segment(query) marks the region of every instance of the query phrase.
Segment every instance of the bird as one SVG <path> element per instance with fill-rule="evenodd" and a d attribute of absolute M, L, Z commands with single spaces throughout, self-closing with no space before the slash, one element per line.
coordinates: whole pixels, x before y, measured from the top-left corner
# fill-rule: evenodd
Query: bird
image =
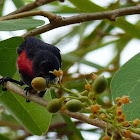
<path fill-rule="evenodd" d="M 60 51 L 58 48 L 53 45 L 46 43 L 40 40 L 39 38 L 31 36 L 24 40 L 21 45 L 17 48 L 17 51 L 18 55 L 16 63 L 18 72 L 20 76 L 21 80 L 19 81 L 13 79 L 9 77 L 4 77 L 1 79 L 0 80 L 0 84 L 4 84 L 4 82 L 8 81 L 16 83 L 20 85 L 22 85 L 26 84 L 28 87 L 25 88 L 26 92 L 26 93 L 32 89 L 33 89 L 31 82 L 35 77 L 43 77 L 46 81 L 47 86 L 51 81 L 55 80 L 56 76 L 50 71 L 58 70 L 61 68 L 62 64 L 62 60 L 61 56 Z M 38 94 L 38 96 L 43 97 L 46 91 L 45 89 L 44 91 L 40 91 Z M 29 102 L 29 100 L 27 100 L 25 101 Z M 3 90 L 6 90 L 4 87 Z"/>

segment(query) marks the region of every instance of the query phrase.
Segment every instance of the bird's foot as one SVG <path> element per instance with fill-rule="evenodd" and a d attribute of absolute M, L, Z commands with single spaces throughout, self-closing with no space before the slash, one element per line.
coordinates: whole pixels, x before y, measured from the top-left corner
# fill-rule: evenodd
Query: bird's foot
<path fill-rule="evenodd" d="M 28 92 L 30 92 L 32 88 L 30 85 L 28 88 L 27 86 L 24 90 L 27 97 L 28 96 Z M 31 101 L 28 99 L 26 99 L 26 102 L 29 103 Z"/>
<path fill-rule="evenodd" d="M 22 86 L 24 84 L 22 82 L 15 80 L 9 77 L 4 77 L 0 79 L 0 85 L 4 85 L 4 83 L 8 81 L 18 84 Z M 8 90 L 6 88 L 2 87 L 2 90 L 4 91 Z"/>
<path fill-rule="evenodd" d="M 4 77 L 0 79 L 0 85 L 4 85 L 5 82 L 10 81 L 11 78 L 7 77 Z M 8 89 L 4 87 L 3 88 L 2 86 L 2 90 L 5 91 Z"/>
<path fill-rule="evenodd" d="M 43 98 L 46 92 L 46 90 L 44 91 L 42 91 L 37 94 L 38 96 Z"/>
<path fill-rule="evenodd" d="M 0 84 L 2 85 L 6 82 L 10 80 L 12 78 L 6 77 L 4 77 L 0 79 Z"/>

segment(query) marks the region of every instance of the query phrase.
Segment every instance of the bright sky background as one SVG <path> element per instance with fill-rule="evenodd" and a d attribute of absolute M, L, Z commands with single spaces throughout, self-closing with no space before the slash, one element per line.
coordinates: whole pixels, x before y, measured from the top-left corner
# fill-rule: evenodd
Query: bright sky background
<path fill-rule="evenodd" d="M 101 64 L 99 65 L 105 66 L 113 56 L 115 51 L 113 45 L 109 45 L 105 47 L 97 50 L 88 54 L 85 58 L 90 61 L 96 63 Z M 129 42 L 127 46 L 123 51 L 121 54 L 121 66 L 135 55 L 140 52 L 140 40 L 136 39 L 133 39 L 133 40 Z M 60 33 L 63 34 L 67 32 L 71 29 L 72 26 L 65 26 L 67 27 L 63 27 L 53 30 L 52 30 L 46 33 L 43 33 L 42 36 L 43 40 L 48 43 L 53 43 L 56 37 L 60 36 Z M 72 51 L 77 47 L 78 39 L 80 38 L 76 37 L 75 36 L 74 40 L 63 46 L 58 46 L 60 49 L 62 53 L 64 53 Z M 1 31 L 0 33 L 2 40 L 5 39 L 9 38 L 16 35 L 20 35 L 19 36 L 25 33 L 25 31 L 21 30 L 23 31 L 5 32 Z M 4 15 L 5 15 L 15 10 L 15 6 L 12 4 L 11 0 L 7 0 L 7 3 L 5 8 Z M 82 134 L 83 134 L 86 140 L 97 140 L 99 139 L 99 135 L 94 135 L 90 133 L 83 132 Z M 84 65 L 81 65 L 80 72 L 84 74 L 93 72 L 95 69 L 88 67 Z M 90 0 L 102 6 L 107 6 L 113 0 Z M 126 20 L 133 24 L 134 23 L 139 19 L 139 16 L 137 15 L 127 16 Z M 34 139 L 38 140 L 43 140 L 43 136 L 41 139 L 38 138 L 40 137 L 33 137 L 27 140 L 34 140 Z M 119 28 L 113 31 L 115 33 L 120 33 L 124 32 Z M 75 65 L 70 69 L 70 72 L 73 72 L 77 68 L 75 63 Z M 85 124 L 84 127 L 93 128 L 93 126 Z M 91 30 L 90 26 L 86 31 L 86 33 L 90 32 L 90 28 Z M 111 40 L 112 38 L 107 37 L 105 41 L 107 40 Z M 45 19 L 47 18 L 43 18 L 47 23 L 49 21 Z M 101 21 L 98 21 L 94 23 L 97 24 Z M 116 0 L 114 0 L 115 3 Z M 35 17 L 38 18 L 40 17 Z M 139 0 L 135 0 L 137 1 Z M 8 5 L 10 6 L 7 6 Z"/>

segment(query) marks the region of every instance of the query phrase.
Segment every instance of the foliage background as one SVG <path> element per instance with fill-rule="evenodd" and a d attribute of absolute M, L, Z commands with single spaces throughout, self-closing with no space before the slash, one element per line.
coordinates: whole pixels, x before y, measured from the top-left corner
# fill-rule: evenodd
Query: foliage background
<path fill-rule="evenodd" d="M 90 80 L 92 72 L 106 76 L 110 82 L 114 74 L 119 68 L 123 64 L 135 54 L 139 52 L 140 48 L 138 47 L 140 36 L 140 20 L 139 15 L 128 16 L 119 18 L 114 22 L 106 20 L 98 21 L 92 21 L 79 24 L 71 25 L 65 27 L 61 27 L 42 34 L 39 37 L 46 42 L 50 43 L 56 46 L 61 50 L 63 61 L 63 65 L 62 69 L 64 73 L 63 83 L 67 88 L 81 92 L 80 91 L 84 90 L 85 79 Z M 51 3 L 40 7 L 34 10 L 39 10 L 50 11 L 59 15 L 65 16 L 69 16 L 82 13 L 90 13 L 111 10 L 126 7 L 134 6 L 140 3 L 138 0 L 119 0 L 109 1 L 100 0 L 100 2 L 96 0 L 92 1 L 88 0 L 66 0 L 64 3 L 56 2 Z M 47 138 L 70 139 L 83 139 L 75 134 L 72 130 L 73 126 L 75 132 L 78 130 L 74 127 L 71 120 L 62 116 L 58 114 L 53 115 L 51 124 L 48 133 L 44 135 L 43 139 Z M 12 139 L 24 139 L 30 137 L 31 133 L 26 130 L 5 110 L 3 112 L 3 107 L 1 107 L 2 112 L 1 117 L 0 128 L 2 136 L 1 137 L 8 136 Z M 34 0 L 4 0 L 0 8 L 0 15 L 2 16 L 7 14 L 13 11 L 14 9 L 19 8 L 31 2 L 34 2 Z M 94 133 L 100 137 L 105 134 L 98 128 L 90 127 L 80 122 L 75 122 L 79 128 L 82 133 L 84 139 L 90 140 L 89 135 Z M 27 27 L 22 27 L 28 30 L 16 31 L 11 31 L 9 26 L 7 26 L 10 32 L 6 31 L 0 31 L 0 38 L 1 40 L 16 36 L 19 36 L 32 29 L 30 28 L 27 23 Z M 99 98 L 98 102 L 104 106 L 112 106 L 112 97 L 110 91 L 110 86 Z M 48 20 L 45 18 L 40 16 L 36 16 L 31 18 L 44 20 L 48 24 Z M 16 59 L 16 53 L 13 51 L 8 54 L 5 52 L 5 56 L 7 54 L 7 58 L 4 59 L 8 61 L 8 57 L 11 53 Z M 5 76 L 14 76 L 16 72 L 15 68 L 9 75 L 2 75 Z M 21 23 L 15 23 L 18 25 L 22 26 Z M 86 138 L 86 135 L 88 131 L 88 138 Z M 58 95 L 62 94 L 59 90 Z M 0 51 L 0 55 L 4 52 Z M 7 66 L 7 70 L 11 66 Z M 55 126 L 59 125 L 59 129 Z M 3 121 L 6 124 L 2 124 Z M 9 8 L 9 6 L 14 8 Z M 18 76 L 15 77 L 18 79 Z"/>

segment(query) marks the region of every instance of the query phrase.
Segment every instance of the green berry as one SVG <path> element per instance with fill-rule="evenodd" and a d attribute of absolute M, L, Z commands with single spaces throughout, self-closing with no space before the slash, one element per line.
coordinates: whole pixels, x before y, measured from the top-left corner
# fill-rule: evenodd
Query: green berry
<path fill-rule="evenodd" d="M 97 99 L 96 98 L 96 96 L 94 92 L 89 92 L 88 97 L 89 98 L 93 100 Z"/>
<path fill-rule="evenodd" d="M 34 89 L 40 91 L 44 91 L 46 88 L 46 80 L 42 77 L 36 77 L 32 80 L 31 84 Z"/>
<path fill-rule="evenodd" d="M 82 106 L 82 102 L 76 99 L 71 99 L 73 100 L 69 100 L 66 104 L 67 111 L 68 110 L 72 112 L 76 112 L 80 111 L 83 105 Z"/>
<path fill-rule="evenodd" d="M 107 87 L 108 83 L 107 79 L 103 76 L 98 76 L 100 77 L 96 78 L 93 84 L 93 89 L 95 93 L 99 94 L 103 92 Z"/>
<path fill-rule="evenodd" d="M 62 103 L 60 99 L 53 99 L 50 101 L 49 102 L 47 106 L 47 110 L 51 113 L 55 113 L 59 111 L 62 106 Z"/>

